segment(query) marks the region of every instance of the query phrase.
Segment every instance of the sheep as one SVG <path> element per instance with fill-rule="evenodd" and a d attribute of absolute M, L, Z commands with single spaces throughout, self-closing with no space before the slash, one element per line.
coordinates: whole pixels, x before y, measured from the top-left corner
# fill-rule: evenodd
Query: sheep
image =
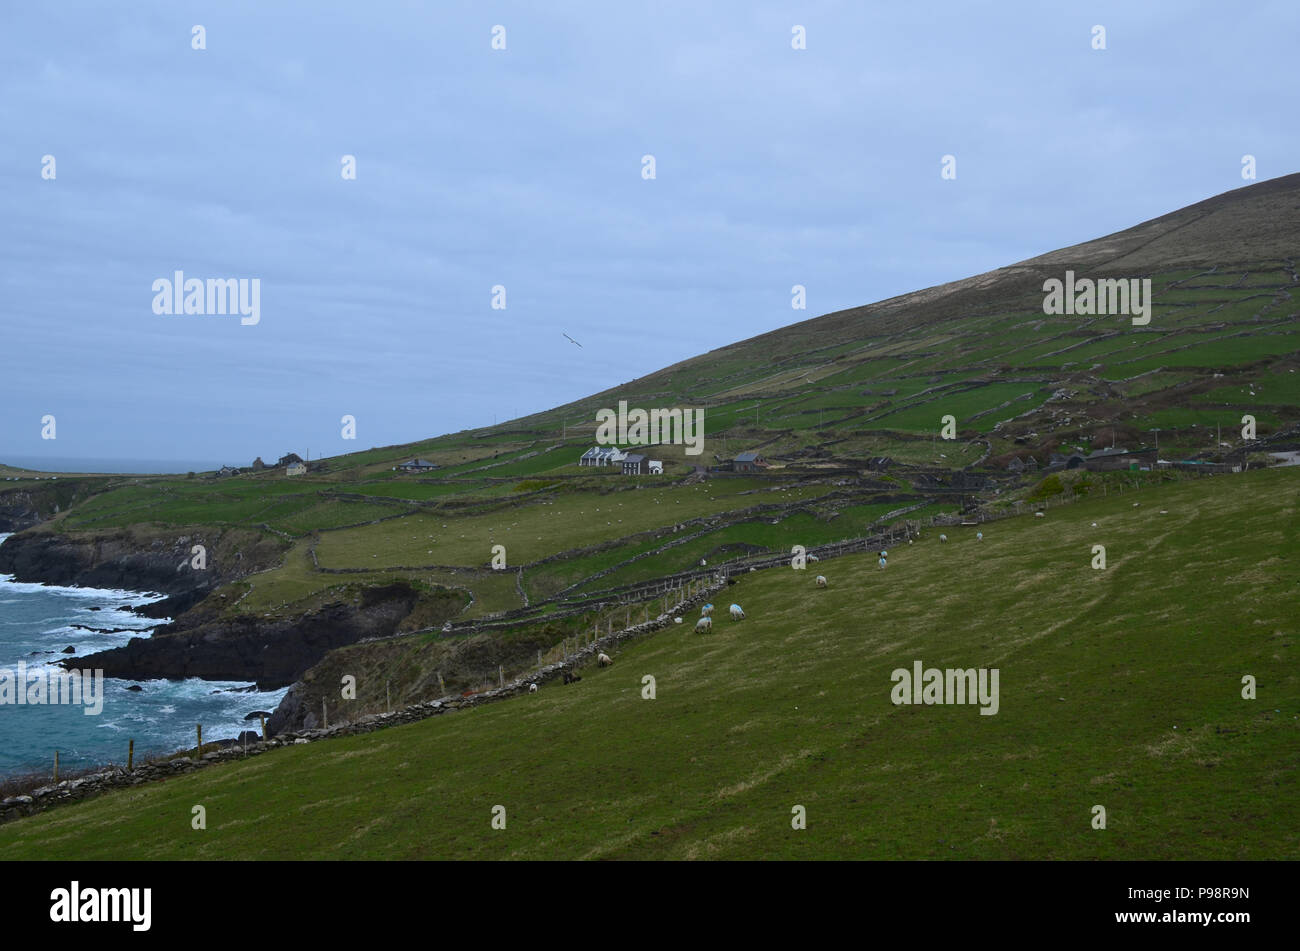
<path fill-rule="evenodd" d="M 529 693 L 536 693 L 538 690 L 538 685 L 535 683 L 531 683 L 529 686 Z"/>
<path fill-rule="evenodd" d="M 822 575 L 817 575 L 815 581 L 817 587 L 822 588 L 827 588 L 827 579 Z"/>
<path fill-rule="evenodd" d="M 882 555 L 878 560 L 879 568 L 883 569 L 887 567 L 887 562 L 886 558 Z"/>
<path fill-rule="evenodd" d="M 941 543 L 946 543 L 948 539 L 947 538 L 946 534 L 940 534 L 939 539 Z"/>
<path fill-rule="evenodd" d="M 1039 518 L 1044 518 L 1046 513 L 1039 511 L 1034 513 L 1034 517 Z"/>
<path fill-rule="evenodd" d="M 715 606 L 711 603 L 707 603 L 701 608 L 701 617 L 708 617 L 712 615 Z"/>
<path fill-rule="evenodd" d="M 679 624 L 683 623 L 683 619 L 679 616 L 678 617 L 674 617 L 674 622 L 675 624 Z"/>
<path fill-rule="evenodd" d="M 563 683 L 567 685 L 578 682 L 582 679 L 579 675 L 566 671 L 563 673 Z"/>
<path fill-rule="evenodd" d="M 807 561 L 812 562 L 817 562 L 820 560 L 818 556 L 814 554 L 807 554 Z"/>
<path fill-rule="evenodd" d="M 746 618 L 743 609 L 737 604 L 734 603 L 730 605 L 729 611 L 731 619 L 735 621 Z"/>
<path fill-rule="evenodd" d="M 607 654 L 602 652 L 598 654 L 598 662 L 601 667 L 606 667 L 612 665 L 613 661 Z"/>
<path fill-rule="evenodd" d="M 712 618 L 706 616 L 698 619 L 694 629 L 696 633 L 703 632 L 711 632 L 712 626 Z"/>

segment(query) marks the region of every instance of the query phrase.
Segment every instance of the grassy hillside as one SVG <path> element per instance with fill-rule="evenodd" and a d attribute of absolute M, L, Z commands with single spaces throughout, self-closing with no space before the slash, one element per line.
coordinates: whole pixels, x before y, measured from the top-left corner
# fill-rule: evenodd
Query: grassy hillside
<path fill-rule="evenodd" d="M 283 567 L 246 578 L 220 601 L 232 612 L 288 615 L 328 600 L 344 580 L 380 584 L 399 578 L 449 585 L 467 592 L 465 619 L 511 610 L 569 587 L 604 584 L 594 574 L 664 543 L 685 519 L 718 517 L 716 543 L 691 544 L 695 560 L 751 542 L 754 526 L 733 513 L 756 504 L 756 485 L 788 491 L 779 542 L 843 537 L 865 529 L 864 520 L 851 516 L 912 493 L 961 504 L 960 492 L 936 493 L 947 473 L 972 467 L 987 476 L 1005 477 L 1010 460 L 1033 456 L 1041 467 L 1055 450 L 1159 446 L 1164 459 L 1241 457 L 1243 415 L 1254 416 L 1260 437 L 1300 425 L 1300 277 L 1296 260 L 1300 175 L 1291 175 L 1227 193 L 1110 236 L 953 283 L 811 319 L 692 358 L 583 400 L 494 427 L 327 458 L 309 475 L 289 479 L 280 469 L 219 479 L 212 476 L 101 479 L 46 529 L 94 534 L 137 524 L 186 535 L 207 527 L 241 527 L 293 542 Z M 703 407 L 707 436 L 701 456 L 685 456 L 682 445 L 655 447 L 667 474 L 636 478 L 581 469 L 576 460 L 593 443 L 596 411 L 622 400 L 632 407 Z M 1081 276 L 1150 279 L 1154 302 L 1151 324 L 1135 327 L 1128 317 L 1045 316 L 1042 283 L 1069 269 Z M 694 466 L 713 466 L 746 449 L 761 449 L 773 466 L 761 478 L 679 485 Z M 518 585 L 484 573 L 449 576 L 447 568 L 485 566 L 493 544 L 506 544 L 509 564 L 525 568 Z M 620 581 L 682 570 L 684 551 L 657 555 L 620 573 Z M 442 468 L 419 475 L 394 472 L 393 465 L 414 455 L 431 459 Z M 62 483 L 0 482 L 0 509 L 25 488 Z M 827 496 L 834 487 L 843 491 L 825 506 L 797 508 L 795 494 Z M 868 459 L 892 459 L 888 479 L 863 472 Z M 941 417 L 955 417 L 959 438 L 938 440 Z"/>
<path fill-rule="evenodd" d="M 585 671 L 582 683 L 368 735 L 294 747 L 0 826 L 0 858 L 1009 858 L 1300 858 L 1300 684 L 1293 636 L 1300 603 L 1296 468 L 1169 484 L 1052 509 L 1047 517 L 989 522 L 979 542 L 971 529 L 951 528 L 947 545 L 934 532 L 892 553 L 887 570 L 857 556 L 822 563 L 831 587 L 817 591 L 811 573 L 777 569 L 747 575 L 728 592 L 749 614 L 741 624 L 720 620 L 712 635 L 696 636 L 684 624 L 624 648 L 611 669 Z M 983 717 L 975 706 L 893 706 L 890 672 L 919 660 L 927 666 L 1000 669 L 1000 711 Z M 791 807 L 807 807 L 807 830 L 791 831 Z M 208 830 L 191 830 L 191 808 L 206 807 Z M 1092 545 L 1106 545 L 1107 569 L 1091 569 Z M 1259 699 L 1241 699 L 1241 678 L 1257 678 Z M 506 806 L 508 828 L 492 830 L 491 809 Z M 641 699 L 644 676 L 657 678 L 657 699 Z M 1096 804 L 1107 809 L 1107 829 L 1090 827 Z"/>

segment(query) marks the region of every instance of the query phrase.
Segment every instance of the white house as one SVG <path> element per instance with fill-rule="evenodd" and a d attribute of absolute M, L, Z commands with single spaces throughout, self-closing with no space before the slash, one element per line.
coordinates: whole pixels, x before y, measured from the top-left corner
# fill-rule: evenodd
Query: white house
<path fill-rule="evenodd" d="M 297 476 L 305 474 L 307 469 L 304 463 L 300 462 L 296 462 L 287 466 L 285 471 L 287 476 Z"/>
<path fill-rule="evenodd" d="M 648 463 L 649 473 L 652 474 L 663 474 L 663 461 L 650 460 Z"/>
<path fill-rule="evenodd" d="M 581 456 L 578 465 L 586 467 L 600 467 L 621 464 L 628 454 L 616 447 L 608 447 L 598 446 L 590 449 Z"/>

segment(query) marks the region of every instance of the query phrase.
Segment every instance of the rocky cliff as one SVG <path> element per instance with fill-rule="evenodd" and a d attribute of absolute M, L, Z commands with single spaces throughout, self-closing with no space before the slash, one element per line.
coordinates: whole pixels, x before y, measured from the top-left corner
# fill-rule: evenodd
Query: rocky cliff
<path fill-rule="evenodd" d="M 413 587 L 401 582 L 364 589 L 355 599 L 333 602 L 316 611 L 296 617 L 280 618 L 220 615 L 205 603 L 148 638 L 133 638 L 127 645 L 65 662 L 65 666 L 103 670 L 105 676 L 132 679 L 197 677 L 207 679 L 256 681 L 261 689 L 274 689 L 292 684 L 331 650 L 368 638 L 393 634 L 420 605 L 422 618 L 430 606 Z M 447 617 L 464 607 L 459 594 L 449 592 L 433 598 Z"/>

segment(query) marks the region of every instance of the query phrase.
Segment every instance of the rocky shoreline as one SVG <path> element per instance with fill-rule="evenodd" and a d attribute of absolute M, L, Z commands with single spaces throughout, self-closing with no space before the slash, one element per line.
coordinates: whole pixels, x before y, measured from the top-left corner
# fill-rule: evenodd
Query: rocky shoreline
<path fill-rule="evenodd" d="M 233 740 L 218 741 L 229 745 L 219 750 L 150 763 L 130 771 L 119 767 L 41 787 L 28 794 L 12 796 L 0 801 L 0 824 L 62 804 L 82 800 L 112 789 L 125 788 L 184 774 L 212 765 L 262 754 L 278 748 L 367 733 L 497 701 L 528 693 L 532 684 L 542 685 L 560 678 L 564 672 L 583 666 L 621 642 L 657 631 L 669 626 L 692 605 L 706 601 L 726 584 L 717 582 L 684 600 L 671 611 L 648 621 L 602 637 L 579 649 L 563 661 L 542 667 L 499 688 L 463 697 L 438 699 L 411 705 L 392 712 L 367 715 L 329 728 L 284 733 L 243 747 Z"/>

